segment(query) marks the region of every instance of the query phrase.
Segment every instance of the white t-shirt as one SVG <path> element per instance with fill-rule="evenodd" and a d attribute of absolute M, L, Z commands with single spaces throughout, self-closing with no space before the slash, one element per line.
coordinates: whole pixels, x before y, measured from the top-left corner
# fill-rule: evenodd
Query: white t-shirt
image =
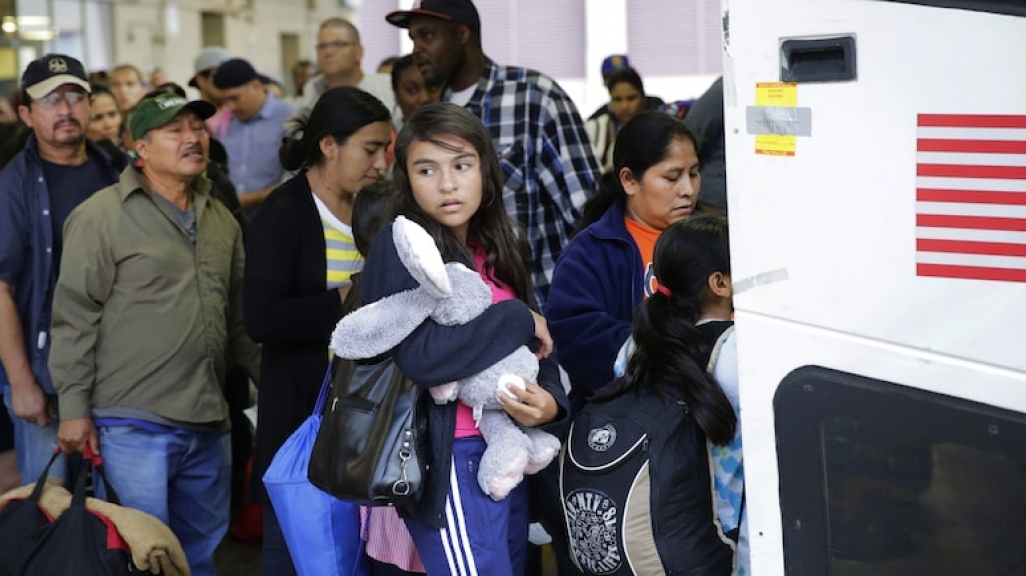
<path fill-rule="evenodd" d="M 468 104 L 477 87 L 476 82 L 469 87 L 463 90 L 456 92 L 450 92 L 449 97 L 447 101 L 458 105 L 464 107 Z"/>
<path fill-rule="evenodd" d="M 391 86 L 391 79 L 389 75 L 374 73 L 365 73 L 357 87 L 365 91 L 379 99 L 390 112 L 395 108 L 395 102 L 394 93 Z M 326 81 L 323 75 L 319 74 L 309 80 L 304 88 L 302 97 L 297 102 L 300 108 L 313 107 L 317 100 L 327 89 Z"/>

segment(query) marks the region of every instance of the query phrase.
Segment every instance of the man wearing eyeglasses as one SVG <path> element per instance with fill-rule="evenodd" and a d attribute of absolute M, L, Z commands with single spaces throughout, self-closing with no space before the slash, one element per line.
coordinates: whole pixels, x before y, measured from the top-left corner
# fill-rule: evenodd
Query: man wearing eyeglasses
<path fill-rule="evenodd" d="M 301 107 L 312 107 L 323 93 L 329 89 L 341 86 L 355 86 L 375 96 L 391 111 L 394 107 L 394 94 L 392 89 L 390 76 L 376 73 L 365 73 L 361 67 L 363 52 L 359 31 L 351 22 L 341 18 L 330 18 L 320 25 L 316 45 L 317 65 L 319 73 L 307 82 L 297 103 Z"/>
<path fill-rule="evenodd" d="M 0 366 L 0 393 L 15 425 L 15 450 L 23 482 L 36 481 L 57 444 L 57 401 L 47 362 L 50 349 L 51 300 L 63 246 L 63 224 L 69 213 L 92 193 L 118 181 L 118 171 L 113 161 L 85 136 L 90 113 L 89 100 L 90 87 L 84 67 L 79 60 L 62 54 L 49 54 L 31 62 L 21 77 L 24 104 L 18 107 L 18 116 L 33 131 L 24 149 L 0 172 Z M 60 462 L 49 473 L 63 477 Z"/>

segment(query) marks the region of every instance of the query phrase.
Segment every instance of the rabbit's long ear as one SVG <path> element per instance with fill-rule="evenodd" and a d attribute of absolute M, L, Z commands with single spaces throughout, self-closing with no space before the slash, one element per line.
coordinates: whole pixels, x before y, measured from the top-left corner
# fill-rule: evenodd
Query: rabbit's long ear
<path fill-rule="evenodd" d="M 375 357 L 394 348 L 428 318 L 429 314 L 436 304 L 436 299 L 421 289 L 400 292 L 363 306 L 348 314 L 339 321 L 331 337 L 330 348 L 337 356 L 348 359 L 362 359 Z"/>
<path fill-rule="evenodd" d="M 445 298 L 453 292 L 442 257 L 433 239 L 427 231 L 418 224 L 402 216 L 398 216 L 393 225 L 393 240 L 398 256 L 411 275 L 428 293 L 436 298 Z"/>

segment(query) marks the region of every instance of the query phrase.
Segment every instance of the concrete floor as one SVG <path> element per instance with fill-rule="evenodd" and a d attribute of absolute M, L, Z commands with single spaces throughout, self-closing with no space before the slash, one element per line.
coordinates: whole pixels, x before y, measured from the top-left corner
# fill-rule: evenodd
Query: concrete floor
<path fill-rule="evenodd" d="M 215 557 L 218 576 L 258 576 L 260 572 L 261 555 L 259 543 L 241 542 L 228 535 L 217 550 Z M 543 574 L 538 576 L 556 576 L 556 569 L 554 560 L 550 550 L 547 546 L 542 549 Z"/>
<path fill-rule="evenodd" d="M 259 576 L 261 560 L 260 543 L 241 542 L 228 534 L 215 554 L 216 567 L 218 576 Z"/>

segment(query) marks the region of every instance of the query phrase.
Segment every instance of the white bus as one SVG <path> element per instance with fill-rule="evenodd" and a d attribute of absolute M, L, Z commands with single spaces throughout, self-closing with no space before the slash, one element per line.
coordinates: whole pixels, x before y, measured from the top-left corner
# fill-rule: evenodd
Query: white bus
<path fill-rule="evenodd" d="M 754 575 L 1026 575 L 1026 0 L 724 0 L 724 97 L 733 272 L 740 365 L 748 521 Z"/>

